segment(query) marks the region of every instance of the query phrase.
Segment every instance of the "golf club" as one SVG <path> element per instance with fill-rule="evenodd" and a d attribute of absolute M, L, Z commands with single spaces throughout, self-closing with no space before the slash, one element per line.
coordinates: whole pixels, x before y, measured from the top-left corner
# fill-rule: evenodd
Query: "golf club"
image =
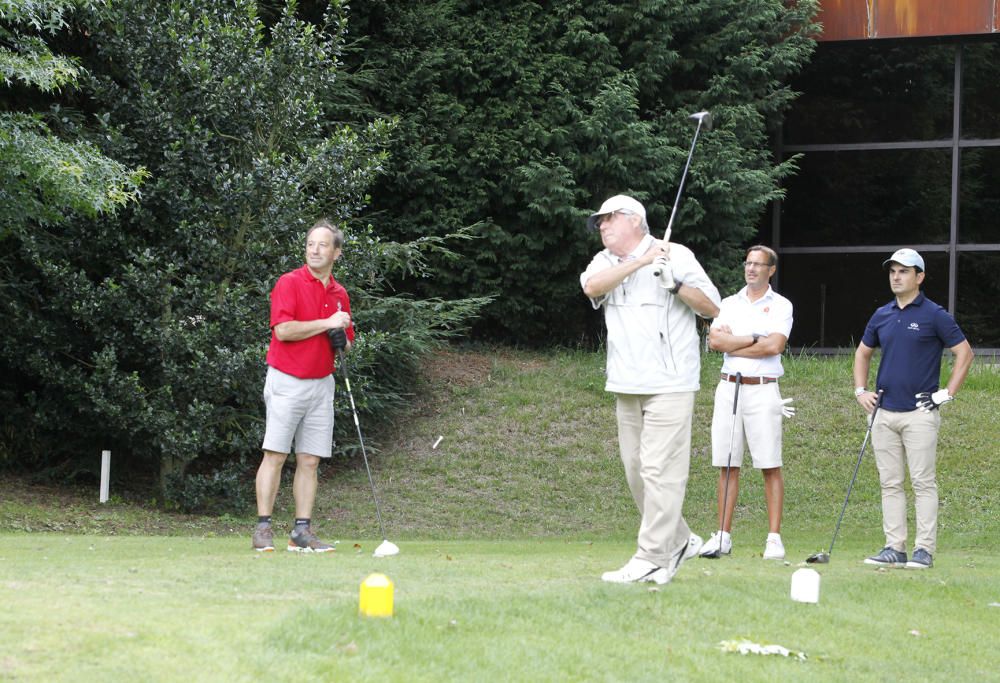
<path fill-rule="evenodd" d="M 387 540 L 380 511 L 380 507 L 375 486 L 367 457 L 357 412 L 351 389 L 346 360 L 342 349 L 337 349 L 344 380 L 352 411 L 354 422 L 356 426 L 363 458 L 373 497 L 378 522 L 383 541 L 373 552 L 373 557 L 385 557 L 399 554 L 399 547 Z"/>
<path fill-rule="evenodd" d="M 665 243 L 669 241 L 671 236 L 673 223 L 677 213 L 685 181 L 690 165 L 700 131 L 702 127 L 710 131 L 712 128 L 712 115 L 707 111 L 701 111 L 689 116 L 689 118 L 696 120 L 697 124 L 696 130 L 692 140 L 691 146 L 682 175 L 675 200 L 668 223 L 663 240 Z M 659 277 L 661 272 L 657 268 L 653 273 L 655 277 Z"/>
<path fill-rule="evenodd" d="M 724 528 L 726 519 L 726 512 L 728 505 L 728 492 L 731 467 L 732 454 L 734 449 L 733 445 L 736 430 L 738 401 L 742 377 L 741 373 L 737 372 L 736 375 L 734 394 L 731 433 L 729 443 L 729 451 L 726 468 L 726 478 L 724 486 L 724 495 L 721 505 L 720 516 L 721 522 L 718 534 L 719 545 L 714 552 L 702 555 L 700 556 L 711 559 L 719 559 L 723 553 L 722 549 Z"/>
<path fill-rule="evenodd" d="M 829 563 L 834 545 L 859 469 L 866 447 L 869 441 L 873 425 L 883 397 L 884 390 L 877 391 L 877 398 L 859 455 L 854 470 L 840 514 L 827 552 L 818 552 L 806 558 L 806 562 L 812 564 L 825 564 Z"/>

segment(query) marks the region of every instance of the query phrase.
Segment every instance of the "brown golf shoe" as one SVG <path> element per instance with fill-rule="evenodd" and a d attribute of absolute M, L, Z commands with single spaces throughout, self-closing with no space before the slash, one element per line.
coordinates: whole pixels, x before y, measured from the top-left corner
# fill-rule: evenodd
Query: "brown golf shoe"
<path fill-rule="evenodd" d="M 270 525 L 258 525 L 253 534 L 252 539 L 252 548 L 259 552 L 274 552 L 273 537 L 273 531 Z"/>
<path fill-rule="evenodd" d="M 321 542 L 309 526 L 299 529 L 293 529 L 288 542 L 287 550 L 290 552 L 321 553 L 332 552 L 336 549 L 332 546 Z"/>

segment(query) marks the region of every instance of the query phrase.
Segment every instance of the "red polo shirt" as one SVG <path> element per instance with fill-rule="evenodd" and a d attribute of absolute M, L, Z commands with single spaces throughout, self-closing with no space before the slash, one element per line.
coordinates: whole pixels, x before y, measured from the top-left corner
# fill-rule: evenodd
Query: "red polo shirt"
<path fill-rule="evenodd" d="M 274 326 L 287 321 L 309 321 L 329 317 L 340 310 L 350 313 L 350 303 L 346 289 L 331 276 L 326 286 L 305 266 L 285 274 L 279 278 L 271 293 L 270 325 L 272 333 L 267 359 L 267 364 L 287 374 L 303 379 L 316 379 L 325 377 L 335 371 L 334 358 L 327 334 L 323 333 L 298 341 L 280 341 L 274 333 Z M 347 338 L 353 342 L 354 330 L 352 325 L 346 329 Z"/>

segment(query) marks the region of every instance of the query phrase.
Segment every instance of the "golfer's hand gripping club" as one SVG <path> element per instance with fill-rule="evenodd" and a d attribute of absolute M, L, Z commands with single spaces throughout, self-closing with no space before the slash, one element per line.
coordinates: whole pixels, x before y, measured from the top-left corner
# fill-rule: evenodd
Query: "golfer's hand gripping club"
<path fill-rule="evenodd" d="M 658 279 L 658 283 L 660 287 L 669 290 L 674 290 L 676 284 L 671 265 L 666 256 L 660 256 L 653 260 L 654 268 L 654 274 Z"/>
<path fill-rule="evenodd" d="M 954 396 L 951 396 L 947 388 L 944 388 L 932 393 L 930 392 L 922 392 L 915 395 L 917 408 L 924 412 L 929 412 L 939 409 L 941 405 L 950 401 L 954 400 Z"/>
<path fill-rule="evenodd" d="M 347 342 L 347 338 L 345 330 L 341 328 L 334 328 L 336 329 L 331 329 L 327 332 L 330 344 L 333 350 L 336 352 L 340 351 L 346 348 Z"/>

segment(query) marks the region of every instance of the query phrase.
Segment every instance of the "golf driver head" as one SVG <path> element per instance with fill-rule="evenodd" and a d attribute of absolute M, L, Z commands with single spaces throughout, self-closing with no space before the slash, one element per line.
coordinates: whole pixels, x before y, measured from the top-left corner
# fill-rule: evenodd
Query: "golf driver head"
<path fill-rule="evenodd" d="M 388 540 L 384 540 L 373 552 L 373 557 L 379 558 L 393 556 L 399 554 L 400 550 L 398 546 Z"/>
<path fill-rule="evenodd" d="M 709 131 L 712 130 L 713 121 L 711 113 L 707 111 L 702 111 L 691 115 L 688 117 L 699 122 L 702 128 Z"/>
<path fill-rule="evenodd" d="M 830 561 L 830 555 L 825 552 L 819 552 L 806 558 L 806 563 L 813 564 L 828 564 Z"/>

